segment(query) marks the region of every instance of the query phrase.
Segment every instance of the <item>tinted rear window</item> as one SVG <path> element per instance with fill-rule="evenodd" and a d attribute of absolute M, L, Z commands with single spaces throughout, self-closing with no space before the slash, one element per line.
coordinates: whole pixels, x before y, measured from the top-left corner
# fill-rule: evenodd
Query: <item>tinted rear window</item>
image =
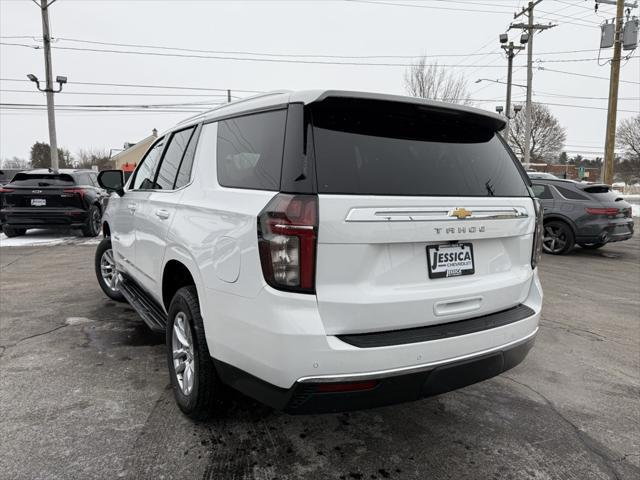
<path fill-rule="evenodd" d="M 18 186 L 63 186 L 74 185 L 74 180 L 72 176 L 67 174 L 41 174 L 17 173 L 10 184 Z"/>
<path fill-rule="evenodd" d="M 519 197 L 529 196 L 528 188 L 510 153 L 493 130 L 482 126 L 476 116 L 445 110 L 436 110 L 427 107 L 390 102 L 350 99 L 329 99 L 312 106 L 318 189 L 319 193 L 424 196 L 486 196 Z"/>
<path fill-rule="evenodd" d="M 597 185 L 584 188 L 584 192 L 588 193 L 590 197 L 591 197 L 601 202 L 612 202 L 619 201 L 623 200 L 623 199 L 618 192 L 614 191 L 607 186 L 602 185 L 602 186 Z"/>
<path fill-rule="evenodd" d="M 280 185 L 286 117 L 286 110 L 273 111 L 249 115 L 220 121 L 218 126 L 217 149 L 217 172 L 220 185 L 230 187 L 269 190 L 278 190 Z"/>

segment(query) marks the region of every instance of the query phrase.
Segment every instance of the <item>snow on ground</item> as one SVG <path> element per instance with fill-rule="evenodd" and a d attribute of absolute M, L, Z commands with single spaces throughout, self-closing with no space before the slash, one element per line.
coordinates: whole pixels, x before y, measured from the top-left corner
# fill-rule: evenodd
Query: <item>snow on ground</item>
<path fill-rule="evenodd" d="M 69 230 L 56 230 L 34 229 L 27 231 L 25 235 L 17 237 L 9 238 L 0 232 L 0 247 L 46 246 L 61 245 L 97 245 L 103 236 L 88 238 L 83 237 L 79 231 Z"/>

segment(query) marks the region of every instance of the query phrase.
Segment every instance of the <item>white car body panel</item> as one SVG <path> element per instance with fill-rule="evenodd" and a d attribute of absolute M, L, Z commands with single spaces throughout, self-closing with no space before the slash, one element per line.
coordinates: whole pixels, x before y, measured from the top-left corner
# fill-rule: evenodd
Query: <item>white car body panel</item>
<path fill-rule="evenodd" d="M 278 192 L 223 187 L 217 183 L 216 156 L 217 123 L 204 123 L 199 139 L 189 185 L 177 192 L 136 192 L 128 190 L 122 198 L 112 196 L 104 220 L 109 224 L 118 268 L 140 282 L 164 307 L 169 301 L 162 298 L 162 276 L 167 263 L 177 261 L 187 267 L 196 283 L 210 356 L 281 388 L 289 388 L 300 380 L 365 376 L 372 372 L 403 372 L 487 352 L 531 338 L 537 332 L 543 296 L 537 271 L 531 268 L 532 241 L 536 215 L 531 198 L 410 197 L 319 195 L 319 220 L 316 271 L 316 295 L 279 291 L 267 285 L 263 276 L 257 242 L 257 216 Z M 527 305 L 536 312 L 531 317 L 497 328 L 434 341 L 361 349 L 343 342 L 335 335 L 400 329 L 454 321 L 508 309 L 519 304 Z M 350 214 L 367 216 L 373 208 L 419 211 L 436 207 L 447 210 L 462 206 L 470 210 L 487 208 L 518 209 L 525 214 L 520 218 L 460 220 L 454 218 L 434 221 L 346 221 Z M 426 245 L 454 240 L 473 242 L 476 271 L 474 275 L 429 280 L 426 269 Z M 185 121 L 180 126 L 254 109 L 295 102 L 308 103 L 328 95 L 355 95 L 351 92 L 311 91 L 291 93 L 285 92 L 232 104 Z M 358 94 L 364 97 L 436 105 L 440 102 L 375 94 Z M 483 226 L 483 230 L 459 232 L 457 227 Z M 131 214 L 128 203 L 146 203 Z M 169 212 L 164 220 L 154 214 L 159 209 Z M 456 228 L 455 235 L 447 235 L 446 228 Z M 485 116 L 504 121 L 491 113 L 481 112 Z M 478 111 L 469 107 L 456 107 L 461 111 Z"/>

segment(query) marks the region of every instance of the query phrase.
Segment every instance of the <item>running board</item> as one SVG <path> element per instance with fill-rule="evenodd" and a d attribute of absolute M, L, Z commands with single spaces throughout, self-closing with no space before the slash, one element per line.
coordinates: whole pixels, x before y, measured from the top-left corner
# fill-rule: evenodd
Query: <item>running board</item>
<path fill-rule="evenodd" d="M 125 275 L 121 274 L 122 278 L 118 284 L 118 287 L 128 302 L 142 318 L 149 328 L 155 332 L 164 332 L 166 327 L 167 317 L 164 311 L 156 301 L 151 297 L 133 280 Z"/>

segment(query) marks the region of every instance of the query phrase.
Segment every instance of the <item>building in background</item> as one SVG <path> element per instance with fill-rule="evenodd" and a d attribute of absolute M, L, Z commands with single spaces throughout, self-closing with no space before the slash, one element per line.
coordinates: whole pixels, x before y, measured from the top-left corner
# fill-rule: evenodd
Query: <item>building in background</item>
<path fill-rule="evenodd" d="M 126 175 L 130 174 L 135 168 L 152 143 L 157 139 L 158 133 L 156 129 L 154 128 L 151 135 L 134 144 L 127 142 L 124 145 L 124 150 L 118 153 L 112 157 L 116 169 L 119 169 L 124 171 Z"/>

